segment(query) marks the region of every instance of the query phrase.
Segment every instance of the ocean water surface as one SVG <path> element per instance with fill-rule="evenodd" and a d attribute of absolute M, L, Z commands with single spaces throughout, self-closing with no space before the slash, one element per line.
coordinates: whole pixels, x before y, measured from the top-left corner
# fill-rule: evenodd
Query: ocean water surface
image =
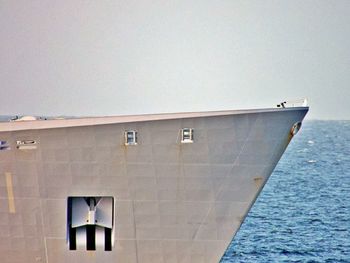
<path fill-rule="evenodd" d="M 324 262 L 350 262 L 350 121 L 305 121 L 301 130 L 289 146 L 239 231 L 223 257 L 220 263 L 237 262 Z"/>

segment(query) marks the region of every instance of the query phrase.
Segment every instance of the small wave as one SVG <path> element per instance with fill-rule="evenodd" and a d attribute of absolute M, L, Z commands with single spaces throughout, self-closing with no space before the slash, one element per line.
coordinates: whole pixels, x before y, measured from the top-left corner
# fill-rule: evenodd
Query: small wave
<path fill-rule="evenodd" d="M 309 223 L 314 224 L 323 224 L 323 221 L 321 219 L 315 218 L 316 219 L 311 219 L 309 222 Z"/>
<path fill-rule="evenodd" d="M 311 163 L 316 163 L 318 161 L 314 160 L 309 160 L 306 162 Z"/>
<path fill-rule="evenodd" d="M 304 148 L 302 149 L 297 151 L 298 153 L 301 152 L 306 152 L 310 150 L 306 148 Z"/>
<path fill-rule="evenodd" d="M 280 253 L 284 255 L 293 256 L 293 255 L 306 256 L 311 254 L 307 251 L 290 249 L 292 250 L 286 249 L 282 249 Z"/>
<path fill-rule="evenodd" d="M 314 144 L 314 141 L 310 140 L 306 143 L 310 144 Z"/>

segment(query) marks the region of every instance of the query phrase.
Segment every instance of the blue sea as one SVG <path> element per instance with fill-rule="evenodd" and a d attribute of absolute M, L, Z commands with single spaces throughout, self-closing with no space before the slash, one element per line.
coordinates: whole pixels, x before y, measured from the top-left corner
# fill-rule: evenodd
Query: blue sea
<path fill-rule="evenodd" d="M 239 231 L 224 255 L 221 262 L 245 262 L 316 262 L 350 262 L 350 121 L 305 121 L 300 132 L 295 136 L 264 188 Z"/>

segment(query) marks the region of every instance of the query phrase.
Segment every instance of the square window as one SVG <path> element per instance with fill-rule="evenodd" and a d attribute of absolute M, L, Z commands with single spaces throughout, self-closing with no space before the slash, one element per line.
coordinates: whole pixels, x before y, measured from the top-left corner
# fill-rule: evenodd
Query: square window
<path fill-rule="evenodd" d="M 181 143 L 193 143 L 194 139 L 193 141 L 193 129 L 191 128 L 183 128 L 181 131 Z"/>
<path fill-rule="evenodd" d="M 125 145 L 137 145 L 137 132 L 133 130 L 129 130 L 131 131 L 126 131 L 125 134 Z"/>

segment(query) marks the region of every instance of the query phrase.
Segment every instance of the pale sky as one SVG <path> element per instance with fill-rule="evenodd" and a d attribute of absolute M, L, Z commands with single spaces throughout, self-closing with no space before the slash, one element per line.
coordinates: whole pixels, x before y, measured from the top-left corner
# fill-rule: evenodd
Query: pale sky
<path fill-rule="evenodd" d="M 308 97 L 310 105 L 309 119 L 350 119 L 350 1 L 291 1 L 237 1 L 201 0 L 172 1 L 168 0 L 64 1 L 38 1 L 0 0 L 0 89 L 1 95 L 0 114 L 69 115 L 113 115 L 166 112 L 221 110 L 248 108 L 261 108 L 274 106 L 281 101 Z"/>

